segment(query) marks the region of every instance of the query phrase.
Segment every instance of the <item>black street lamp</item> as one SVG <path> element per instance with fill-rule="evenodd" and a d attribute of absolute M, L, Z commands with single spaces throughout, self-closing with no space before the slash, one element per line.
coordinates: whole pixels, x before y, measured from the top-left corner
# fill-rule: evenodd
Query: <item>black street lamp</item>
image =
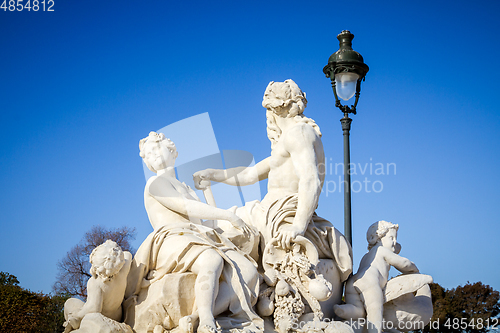
<path fill-rule="evenodd" d="M 337 37 L 340 43 L 339 50 L 331 55 L 323 71 L 327 78 L 330 78 L 336 102 L 335 106 L 339 108 L 345 115 L 341 120 L 344 140 L 344 232 L 345 236 L 352 245 L 351 205 L 350 157 L 349 136 L 350 127 L 352 120 L 348 115 L 351 113 L 356 114 L 356 107 L 359 99 L 361 86 L 361 81 L 364 81 L 365 75 L 369 71 L 369 67 L 363 62 L 363 57 L 357 52 L 352 49 L 352 40 L 355 36 L 347 30 L 343 30 Z M 355 99 L 354 103 L 351 107 L 341 104 L 339 97 L 346 102 L 355 95 Z"/>

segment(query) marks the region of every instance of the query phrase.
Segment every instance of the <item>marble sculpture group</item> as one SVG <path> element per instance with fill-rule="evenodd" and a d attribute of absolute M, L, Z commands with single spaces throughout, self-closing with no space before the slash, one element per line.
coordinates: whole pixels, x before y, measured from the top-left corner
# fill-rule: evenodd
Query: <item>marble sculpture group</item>
<path fill-rule="evenodd" d="M 265 91 L 262 105 L 266 109 L 268 137 L 271 141 L 272 155 L 251 167 L 240 167 L 222 170 L 208 169 L 195 172 L 193 177 L 196 188 L 204 191 L 208 204 L 201 201 L 193 190 L 176 178 L 174 166 L 178 154 L 174 143 L 162 133 L 152 132 L 139 143 L 140 155 L 148 168 L 157 174 L 147 181 L 144 192 L 144 203 L 149 220 L 154 230 L 143 242 L 134 257 L 110 240 L 95 249 L 90 256 L 92 277 L 88 281 L 86 302 L 71 297 L 65 304 L 65 332 L 92 333 L 135 333 L 298 332 L 403 332 L 412 330 L 428 323 L 432 315 L 432 305 L 429 285 L 433 278 L 420 273 L 416 265 L 399 254 L 401 247 L 397 240 L 398 225 L 380 220 L 369 227 L 367 234 L 368 248 L 354 276 L 351 245 L 332 224 L 315 213 L 325 176 L 325 160 L 320 128 L 314 121 L 302 114 L 307 104 L 306 96 L 293 80 L 282 82 L 271 82 Z M 268 179 L 268 190 L 262 201 L 246 202 L 244 206 L 227 210 L 216 207 L 211 199 L 210 183 L 214 181 L 236 186 L 250 185 L 264 179 Z M 403 274 L 388 281 L 390 266 L 399 270 Z"/>

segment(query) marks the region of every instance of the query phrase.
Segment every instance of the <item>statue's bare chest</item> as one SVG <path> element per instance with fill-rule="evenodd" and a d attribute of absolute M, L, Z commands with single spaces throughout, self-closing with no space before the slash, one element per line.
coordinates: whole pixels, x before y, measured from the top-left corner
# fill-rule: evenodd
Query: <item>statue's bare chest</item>
<path fill-rule="evenodd" d="M 273 148 L 271 154 L 271 159 L 270 161 L 271 169 L 279 168 L 280 167 L 287 164 L 287 163 L 291 163 L 291 157 L 289 152 L 285 149 L 283 144 L 279 144 L 281 143 L 279 141 Z"/>

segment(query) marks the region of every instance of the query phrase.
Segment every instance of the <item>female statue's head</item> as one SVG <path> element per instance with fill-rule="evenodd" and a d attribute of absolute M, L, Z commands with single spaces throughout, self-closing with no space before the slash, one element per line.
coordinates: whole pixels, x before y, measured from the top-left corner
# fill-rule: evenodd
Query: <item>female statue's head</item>
<path fill-rule="evenodd" d="M 152 171 L 156 173 L 159 170 L 174 166 L 176 159 L 178 155 L 175 144 L 162 133 L 150 132 L 149 136 L 141 140 L 139 144 L 140 151 L 140 155 L 143 159 L 147 167 Z"/>

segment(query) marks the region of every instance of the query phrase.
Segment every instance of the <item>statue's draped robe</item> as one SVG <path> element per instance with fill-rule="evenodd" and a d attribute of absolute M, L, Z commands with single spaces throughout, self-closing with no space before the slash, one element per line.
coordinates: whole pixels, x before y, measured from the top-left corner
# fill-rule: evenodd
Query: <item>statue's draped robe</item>
<path fill-rule="evenodd" d="M 254 201 L 247 203 L 244 207 L 240 208 L 235 211 L 244 221 L 261 231 L 262 238 L 261 243 L 262 248 L 274 238 L 275 238 L 280 227 L 286 224 L 292 224 L 297 210 L 298 200 L 298 195 L 294 194 L 279 199 L 273 202 L 269 207 L 264 207 L 259 201 Z M 333 259 L 337 265 L 340 275 L 341 281 L 345 281 L 352 272 L 353 267 L 351 246 L 343 235 L 328 221 L 318 216 L 314 213 L 306 229 L 304 236 L 314 244 L 318 252 L 319 259 Z"/>
<path fill-rule="evenodd" d="M 238 302 L 231 302 L 230 309 L 231 315 L 226 318 L 216 318 L 221 326 L 232 326 L 253 324 L 256 328 L 263 328 L 263 320 L 253 312 L 252 305 L 256 304 L 258 293 L 258 284 L 253 291 L 244 281 L 240 275 L 236 264 L 225 253 L 231 250 L 236 251 L 245 256 L 250 261 L 255 264 L 253 259 L 239 250 L 234 244 L 214 230 L 210 228 L 187 222 L 178 222 L 160 227 L 149 235 L 139 248 L 134 258 L 129 275 L 126 296 L 127 300 L 138 295 L 141 289 L 147 287 L 167 274 L 187 272 L 201 253 L 208 249 L 214 249 L 224 260 L 224 266 L 222 277 L 230 286 L 238 299 Z"/>

